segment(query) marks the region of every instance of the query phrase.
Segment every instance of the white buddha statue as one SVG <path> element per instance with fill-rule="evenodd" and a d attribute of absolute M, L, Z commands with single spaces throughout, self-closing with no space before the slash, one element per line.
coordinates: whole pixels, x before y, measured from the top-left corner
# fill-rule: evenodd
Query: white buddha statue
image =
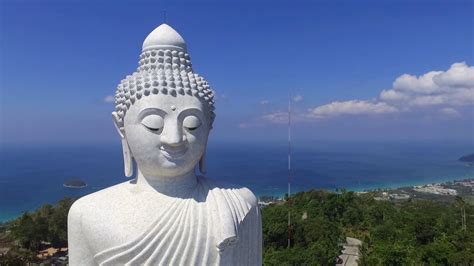
<path fill-rule="evenodd" d="M 112 116 L 122 143 L 126 177 L 132 176 L 136 165 L 136 178 L 80 198 L 72 206 L 68 216 L 69 259 L 72 265 L 262 265 L 262 240 L 260 211 L 255 196 L 246 188 L 222 183 L 194 174 L 197 163 L 201 172 L 205 173 L 205 156 L 208 137 L 214 118 L 213 93 L 205 80 L 193 72 L 184 39 L 167 24 L 162 24 L 145 39 L 137 71 L 120 82 L 116 92 L 116 109 Z"/>

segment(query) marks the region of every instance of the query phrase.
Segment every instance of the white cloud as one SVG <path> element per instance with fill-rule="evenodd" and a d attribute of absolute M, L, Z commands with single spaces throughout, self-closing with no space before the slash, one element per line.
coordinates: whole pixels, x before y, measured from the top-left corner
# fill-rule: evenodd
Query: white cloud
<path fill-rule="evenodd" d="M 444 114 L 460 114 L 454 107 L 459 106 L 474 105 L 474 67 L 468 66 L 465 62 L 453 63 L 447 71 L 431 71 L 417 77 L 409 74 L 404 74 L 396 78 L 391 89 L 382 90 L 377 99 L 372 101 L 362 100 L 337 101 L 310 109 L 309 116 L 316 118 L 332 116 L 345 115 L 382 114 L 400 112 L 414 111 L 421 108 L 436 106 L 440 107 L 440 112 Z"/>
<path fill-rule="evenodd" d="M 381 101 L 390 102 L 397 105 L 413 106 L 418 107 L 440 105 L 456 106 L 474 104 L 474 67 L 469 66 L 464 62 L 452 64 L 450 68 L 446 71 L 431 71 L 419 77 L 405 74 L 397 78 L 394 83 L 392 89 L 388 90 L 384 90 L 380 93 L 379 97 Z"/>
<path fill-rule="evenodd" d="M 474 67 L 470 67 L 464 62 L 459 63 L 454 63 L 448 71 L 441 73 L 433 78 L 434 81 L 438 86 L 445 87 L 474 88 Z"/>
<path fill-rule="evenodd" d="M 394 90 L 383 90 L 380 94 L 380 99 L 381 99 L 385 101 L 396 101 L 405 100 L 409 97 L 407 95 L 401 92 Z"/>
<path fill-rule="evenodd" d="M 110 95 L 106 96 L 103 100 L 103 102 L 108 103 L 115 103 L 115 97 L 113 95 Z"/>
<path fill-rule="evenodd" d="M 458 89 L 447 95 L 446 100 L 447 103 L 453 106 L 460 105 L 474 105 L 474 87 L 470 87 L 472 88 L 464 88 Z"/>
<path fill-rule="evenodd" d="M 265 122 L 275 124 L 287 124 L 288 122 L 288 111 L 276 111 L 276 112 L 265 114 L 261 116 L 258 120 L 257 124 L 262 124 L 262 122 Z M 314 120 L 314 117 L 311 117 L 307 114 L 302 112 L 298 112 L 292 111 L 291 116 L 291 121 L 296 123 L 312 121 Z"/>
<path fill-rule="evenodd" d="M 467 105 L 474 104 L 474 88 L 448 88 L 447 90 L 441 93 L 427 94 L 416 94 L 412 93 L 410 94 L 401 92 L 394 90 L 384 90 L 381 92 L 379 97 L 381 101 L 388 102 L 395 105 L 404 106 L 411 107 L 409 106 L 421 107 L 425 106 L 442 105 L 456 106 L 463 105 Z"/>
<path fill-rule="evenodd" d="M 269 104 L 269 101 L 267 100 L 263 100 L 259 103 L 262 105 L 266 105 Z"/>
<path fill-rule="evenodd" d="M 445 107 L 447 108 L 443 108 L 439 110 L 439 113 L 445 116 L 452 117 L 456 117 L 460 116 L 460 113 L 456 110 L 453 108 Z"/>
<path fill-rule="evenodd" d="M 397 112 L 398 109 L 383 102 L 374 102 L 354 100 L 340 102 L 338 101 L 311 109 L 310 110 L 310 116 L 318 118 L 326 117 L 330 116 L 347 115 L 375 114 L 381 114 Z"/>
<path fill-rule="evenodd" d="M 419 76 L 407 74 L 404 74 L 396 78 L 392 85 L 392 88 L 382 90 L 377 98 L 369 100 L 356 99 L 345 101 L 336 101 L 309 109 L 304 113 L 294 113 L 291 119 L 297 122 L 308 121 L 314 121 L 314 119 L 339 116 L 372 115 L 381 115 L 400 112 L 407 113 L 426 110 L 448 117 L 460 116 L 463 113 L 459 111 L 464 106 L 474 106 L 474 66 L 468 66 L 465 62 L 453 63 L 447 71 L 430 71 Z M 283 124 L 288 122 L 288 114 L 285 112 L 275 112 L 261 117 L 261 121 Z M 293 97 L 293 101 L 297 102 L 303 100 L 302 96 L 298 95 Z"/>
<path fill-rule="evenodd" d="M 444 103 L 445 101 L 445 97 L 442 96 L 444 95 L 424 95 L 422 96 L 417 96 L 412 98 L 408 103 L 409 105 L 414 106 L 427 106 L 440 105 Z"/>
<path fill-rule="evenodd" d="M 288 123 L 288 113 L 286 112 L 275 112 L 273 113 L 268 114 L 261 116 L 262 120 L 272 123 L 281 124 Z"/>
<path fill-rule="evenodd" d="M 407 74 L 403 74 L 394 81 L 393 85 L 393 89 L 398 91 L 402 91 L 418 93 L 431 93 L 435 92 L 440 89 L 437 84 L 433 81 L 433 77 L 442 73 L 443 72 L 437 71 L 431 71 L 419 77 Z"/>
<path fill-rule="evenodd" d="M 294 96 L 292 97 L 294 98 L 292 98 L 294 102 L 299 102 L 303 101 L 304 98 L 302 97 L 304 96 L 298 95 Z"/>

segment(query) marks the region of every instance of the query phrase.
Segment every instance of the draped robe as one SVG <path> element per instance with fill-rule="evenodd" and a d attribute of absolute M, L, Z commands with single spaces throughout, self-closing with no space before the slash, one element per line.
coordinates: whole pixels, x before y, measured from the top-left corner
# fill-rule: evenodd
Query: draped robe
<path fill-rule="evenodd" d="M 255 197 L 248 189 L 225 185 L 220 187 L 207 178 L 199 177 L 197 185 L 192 194 L 185 198 L 174 197 L 165 207 L 161 215 L 132 240 L 94 253 L 94 261 L 99 265 L 262 265 L 262 240 L 260 211 Z"/>

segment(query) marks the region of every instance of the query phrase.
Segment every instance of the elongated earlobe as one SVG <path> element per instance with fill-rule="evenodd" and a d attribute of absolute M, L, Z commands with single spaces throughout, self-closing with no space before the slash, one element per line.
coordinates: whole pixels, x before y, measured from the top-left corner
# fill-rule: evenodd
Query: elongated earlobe
<path fill-rule="evenodd" d="M 124 168 L 125 176 L 130 178 L 133 174 L 133 157 L 129 148 L 128 143 L 125 138 L 125 135 L 124 128 L 120 126 L 118 114 L 116 112 L 112 112 L 112 116 L 115 127 L 121 139 L 122 147 L 124 162 Z"/>
<path fill-rule="evenodd" d="M 201 173 L 204 174 L 207 172 L 205 158 L 206 154 L 205 151 L 201 158 L 199 162 L 199 168 Z"/>
<path fill-rule="evenodd" d="M 133 174 L 133 158 L 131 154 L 130 149 L 126 140 L 124 139 L 121 140 L 122 144 L 124 163 L 124 168 L 125 176 L 127 177 L 131 177 Z"/>

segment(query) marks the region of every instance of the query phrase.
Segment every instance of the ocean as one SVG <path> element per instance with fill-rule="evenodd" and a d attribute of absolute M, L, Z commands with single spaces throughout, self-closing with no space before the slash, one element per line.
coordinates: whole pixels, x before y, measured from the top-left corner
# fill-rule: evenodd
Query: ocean
<path fill-rule="evenodd" d="M 333 190 L 343 188 L 358 191 L 379 188 L 390 188 L 454 180 L 474 177 L 474 168 L 458 161 L 459 157 L 474 152 L 474 143 L 437 141 L 413 142 L 342 142 L 331 141 L 327 142 L 315 142 L 295 143 L 292 148 L 292 170 L 291 174 L 292 192 L 313 189 L 326 189 Z M 0 221 L 6 221 L 14 218 L 26 211 L 31 211 L 47 203 L 52 204 L 65 197 L 79 197 L 128 180 L 123 173 L 122 156 L 119 143 L 112 144 L 65 145 L 2 145 L 0 156 Z M 249 187 L 256 195 L 283 195 L 287 190 L 288 173 L 287 168 L 287 156 L 288 148 L 286 143 L 219 143 L 210 141 L 207 153 L 208 176 Z M 89 185 L 85 188 L 79 189 L 65 188 L 62 183 L 73 178 L 83 180 Z"/>

